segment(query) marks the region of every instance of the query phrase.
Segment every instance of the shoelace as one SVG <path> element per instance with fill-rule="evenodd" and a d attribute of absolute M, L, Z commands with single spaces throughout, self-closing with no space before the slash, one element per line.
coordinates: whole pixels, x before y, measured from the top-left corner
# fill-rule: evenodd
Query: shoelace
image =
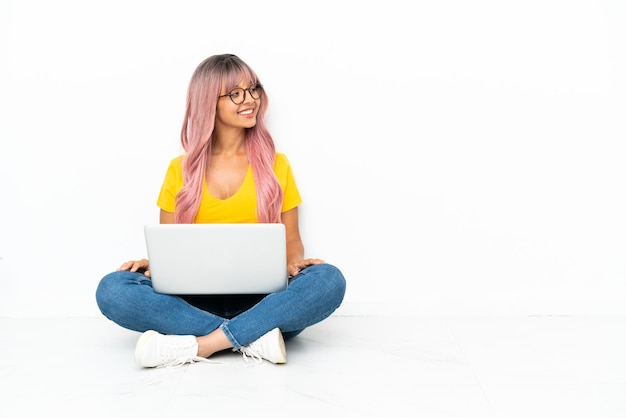
<path fill-rule="evenodd" d="M 203 362 L 208 363 L 219 363 L 203 357 L 195 355 L 191 355 L 188 351 L 188 345 L 179 343 L 173 345 L 170 340 L 170 346 L 165 349 L 161 354 L 163 359 L 172 358 L 168 361 L 165 361 L 161 364 L 157 366 L 157 368 L 164 367 L 176 367 L 181 366 L 187 363 Z"/>
<path fill-rule="evenodd" d="M 250 359 L 254 360 L 256 362 L 255 363 L 259 364 L 263 362 L 263 358 L 262 357 L 258 352 L 254 350 L 249 347 L 245 347 L 240 350 L 242 354 L 243 358 L 246 363 L 249 363 Z"/>
<path fill-rule="evenodd" d="M 220 362 L 209 360 L 209 359 L 197 356 L 192 357 L 186 356 L 181 356 L 170 361 L 159 365 L 158 364 L 157 368 L 168 367 L 178 367 L 188 363 L 203 362 L 208 363 L 221 364 Z"/>

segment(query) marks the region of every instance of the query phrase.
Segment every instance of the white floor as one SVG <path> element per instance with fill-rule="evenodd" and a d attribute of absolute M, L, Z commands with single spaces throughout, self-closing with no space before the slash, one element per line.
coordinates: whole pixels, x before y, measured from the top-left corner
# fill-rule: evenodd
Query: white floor
<path fill-rule="evenodd" d="M 396 417 L 529 418 L 626 417 L 626 317 L 607 316 L 575 317 L 462 317 L 440 318 L 350 317 L 334 316 L 308 330 L 287 344 L 288 363 L 284 365 L 246 363 L 239 354 L 223 353 L 213 358 L 220 364 L 197 363 L 176 368 L 142 369 L 134 364 L 132 354 L 138 334 L 120 328 L 103 318 L 20 319 L 0 317 L 0 417 L 193 417 L 243 416 L 272 417 Z"/>

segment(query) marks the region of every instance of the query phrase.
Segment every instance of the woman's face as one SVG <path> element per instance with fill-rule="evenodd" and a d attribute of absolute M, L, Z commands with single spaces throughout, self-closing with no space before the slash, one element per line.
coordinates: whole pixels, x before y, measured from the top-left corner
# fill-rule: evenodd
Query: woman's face
<path fill-rule="evenodd" d="M 220 126 L 235 128 L 253 128 L 256 124 L 256 119 L 261 100 L 261 87 L 241 81 L 235 88 L 230 91 L 223 91 L 218 100 L 216 116 L 216 129 Z"/>

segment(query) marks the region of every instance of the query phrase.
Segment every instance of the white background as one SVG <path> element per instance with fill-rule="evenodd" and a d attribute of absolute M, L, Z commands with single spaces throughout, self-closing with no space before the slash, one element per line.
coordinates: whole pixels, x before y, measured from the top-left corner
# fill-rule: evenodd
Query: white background
<path fill-rule="evenodd" d="M 179 137 L 187 84 L 197 64 L 213 53 L 236 53 L 258 72 L 270 99 L 268 122 L 279 150 L 290 158 L 304 201 L 301 207 L 302 229 L 308 256 L 323 258 L 341 267 L 349 283 L 346 298 L 338 313 L 349 315 L 388 314 L 443 315 L 506 314 L 554 315 L 626 313 L 626 163 L 626 81 L 626 9 L 621 0 L 451 1 L 319 1 L 305 3 L 281 1 L 0 1 L 0 316 L 99 316 L 93 293 L 100 278 L 126 260 L 145 257 L 142 224 L 158 221 L 157 195 L 169 160 L 180 152 Z"/>

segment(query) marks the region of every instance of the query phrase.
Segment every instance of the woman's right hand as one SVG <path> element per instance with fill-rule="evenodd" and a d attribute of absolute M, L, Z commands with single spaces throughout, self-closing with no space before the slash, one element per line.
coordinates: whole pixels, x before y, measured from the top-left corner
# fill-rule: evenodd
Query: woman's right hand
<path fill-rule="evenodd" d="M 142 259 L 140 260 L 134 260 L 128 261 L 122 264 L 117 270 L 118 271 L 143 272 L 145 276 L 151 277 L 150 276 L 149 263 L 147 259 Z"/>

